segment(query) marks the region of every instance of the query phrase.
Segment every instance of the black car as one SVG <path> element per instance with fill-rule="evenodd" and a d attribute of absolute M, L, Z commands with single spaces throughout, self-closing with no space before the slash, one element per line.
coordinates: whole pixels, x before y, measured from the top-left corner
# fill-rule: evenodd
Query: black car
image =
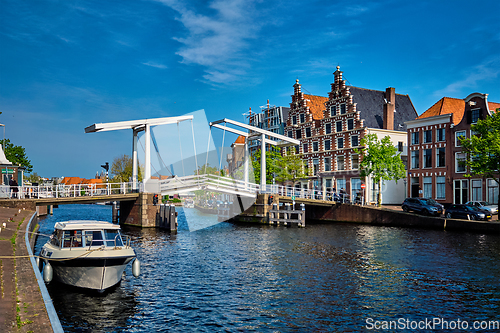
<path fill-rule="evenodd" d="M 407 198 L 402 204 L 403 211 L 408 212 L 412 211 L 420 213 L 426 215 L 440 216 L 443 211 L 443 206 L 432 199 L 426 198 Z"/>
<path fill-rule="evenodd" d="M 451 204 L 446 210 L 445 216 L 448 218 L 455 218 L 473 220 L 484 220 L 486 221 L 492 217 L 489 211 L 483 210 L 477 207 L 461 204 Z"/>

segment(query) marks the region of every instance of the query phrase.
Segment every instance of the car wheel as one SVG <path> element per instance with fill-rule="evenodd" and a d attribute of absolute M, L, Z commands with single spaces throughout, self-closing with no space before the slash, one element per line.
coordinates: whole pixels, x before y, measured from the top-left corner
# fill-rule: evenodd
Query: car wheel
<path fill-rule="evenodd" d="M 426 216 L 429 215 L 429 211 L 425 209 L 422 210 L 422 215 Z"/>
<path fill-rule="evenodd" d="M 476 220 L 476 216 L 474 215 L 470 215 L 470 220 Z"/>
<path fill-rule="evenodd" d="M 447 213 L 446 216 L 448 219 L 452 218 L 452 217 L 451 213 Z"/>
<path fill-rule="evenodd" d="M 409 210 L 407 206 L 403 206 L 402 208 L 404 212 L 409 212 Z"/>

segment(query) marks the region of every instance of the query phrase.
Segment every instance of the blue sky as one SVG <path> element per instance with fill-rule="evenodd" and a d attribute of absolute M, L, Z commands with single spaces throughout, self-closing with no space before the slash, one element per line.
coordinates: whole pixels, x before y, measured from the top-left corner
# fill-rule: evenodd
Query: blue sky
<path fill-rule="evenodd" d="M 222 0 L 216 1 L 127 1 L 55 1 L 0 0 L 0 123 L 6 124 L 6 136 L 15 144 L 24 146 L 36 172 L 44 177 L 61 176 L 93 177 L 103 163 L 123 154 L 130 154 L 132 135 L 129 131 L 85 134 L 84 128 L 94 123 L 181 115 L 203 109 L 209 121 L 227 117 L 242 122 L 249 107 L 256 111 L 269 100 L 272 105 L 289 106 L 295 80 L 299 79 L 305 92 L 324 96 L 328 94 L 336 66 L 340 65 L 349 84 L 359 87 L 380 90 L 393 86 L 397 93 L 408 94 L 420 114 L 444 96 L 463 98 L 473 92 L 489 93 L 489 101 L 500 102 L 500 30 L 498 26 L 500 1 L 285 1 L 279 0 L 257 1 Z M 178 159 L 178 142 L 168 141 L 160 144 L 167 150 L 161 156 L 173 163 Z M 197 151 L 206 150 L 206 136 L 196 130 L 200 143 Z M 214 131 L 214 141 L 219 145 L 223 133 Z M 163 131 L 176 133 L 175 125 Z M 235 138 L 228 135 L 226 143 Z"/>

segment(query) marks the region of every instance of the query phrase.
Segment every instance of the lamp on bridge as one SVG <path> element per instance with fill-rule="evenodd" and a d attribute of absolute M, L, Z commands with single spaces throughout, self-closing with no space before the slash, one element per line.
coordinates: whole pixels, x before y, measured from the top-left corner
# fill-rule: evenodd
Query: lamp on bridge
<path fill-rule="evenodd" d="M 107 162 L 103 165 L 100 166 L 106 170 L 106 181 L 108 181 L 108 177 L 109 163 Z"/>

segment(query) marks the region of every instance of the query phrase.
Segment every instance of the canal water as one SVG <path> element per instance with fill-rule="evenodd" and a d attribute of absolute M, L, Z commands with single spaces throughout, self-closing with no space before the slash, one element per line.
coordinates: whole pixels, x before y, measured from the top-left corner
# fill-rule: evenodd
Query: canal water
<path fill-rule="evenodd" d="M 210 222 L 215 216 L 203 215 L 192 209 L 179 209 L 179 233 L 171 234 L 158 230 L 125 228 L 124 232 L 133 237 L 133 245 L 141 262 L 141 276 L 134 279 L 129 266 L 121 283 L 115 288 L 103 294 L 86 292 L 54 283 L 49 284 L 49 291 L 65 332 L 352 332 L 357 332 L 396 324 L 392 328 L 415 328 L 428 322 L 427 331 L 432 320 L 434 329 L 469 325 L 467 331 L 500 321 L 500 236 L 475 233 L 379 227 L 345 224 L 308 224 L 304 229 L 253 225 L 237 225 L 221 223 L 193 232 L 189 231 L 186 218 Z M 56 221 L 75 219 L 111 220 L 111 207 L 96 205 L 64 205 L 54 210 L 54 215 L 41 220 L 41 233 L 50 234 Z M 45 239 L 39 237 L 36 248 L 37 254 Z"/>

